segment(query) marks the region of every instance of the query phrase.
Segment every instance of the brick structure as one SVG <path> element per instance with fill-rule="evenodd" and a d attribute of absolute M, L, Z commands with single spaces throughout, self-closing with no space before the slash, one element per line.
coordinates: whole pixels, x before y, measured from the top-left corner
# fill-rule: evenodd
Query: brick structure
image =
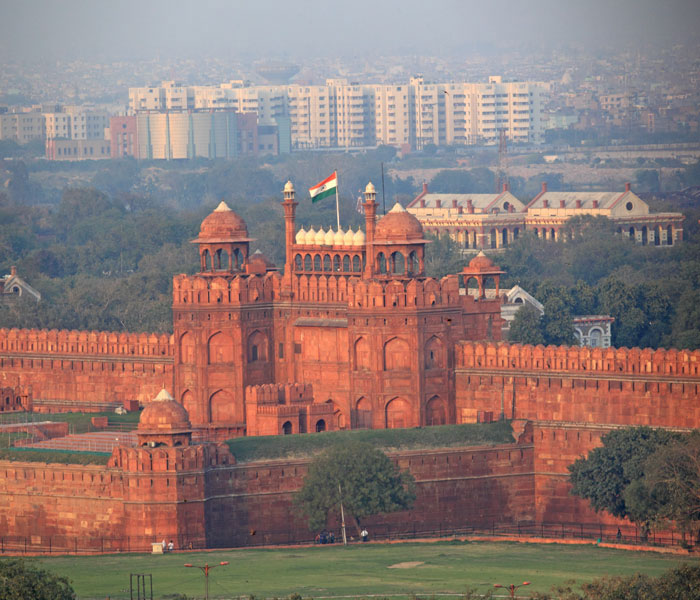
<path fill-rule="evenodd" d="M 301 460 L 238 465 L 221 440 L 240 435 L 267 435 L 344 429 L 406 427 L 487 421 L 500 416 L 517 420 L 517 443 L 491 448 L 465 448 L 394 454 L 393 459 L 418 479 L 418 501 L 413 512 L 385 517 L 386 526 L 399 533 L 414 523 L 481 527 L 495 523 L 618 521 L 593 513 L 586 503 L 569 496 L 566 465 L 598 445 L 604 432 L 627 424 L 689 429 L 700 426 L 700 351 L 526 346 L 500 343 L 500 268 L 481 252 L 463 271 L 437 280 L 424 276 L 424 232 L 418 220 L 398 205 L 378 220 L 375 189 L 370 183 L 365 190 L 365 231 L 295 230 L 295 188 L 287 182 L 284 193 L 286 262 L 282 273 L 258 253 L 251 253 L 246 223 L 223 203 L 203 221 L 199 236 L 200 270 L 196 275 L 177 275 L 173 285 L 173 335 L 62 331 L 0 330 L 0 402 L 15 410 L 99 410 L 125 404 L 144 404 L 135 447 L 117 447 L 106 467 L 0 462 L 0 527 L 10 536 L 19 536 L 38 547 L 50 542 L 68 548 L 77 539 L 116 550 L 143 549 L 164 538 L 195 547 L 247 544 L 253 529 L 269 543 L 306 539 L 310 534 L 291 505 L 291 496 L 300 486 L 309 462 Z"/>

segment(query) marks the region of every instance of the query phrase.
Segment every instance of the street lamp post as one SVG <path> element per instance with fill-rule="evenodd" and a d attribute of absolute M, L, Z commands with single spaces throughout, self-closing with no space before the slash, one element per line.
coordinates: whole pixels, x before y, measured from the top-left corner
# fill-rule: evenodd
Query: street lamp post
<path fill-rule="evenodd" d="M 511 599 L 515 599 L 515 591 L 521 587 L 524 586 L 530 585 L 530 582 L 526 581 L 521 584 L 517 585 L 513 584 L 506 586 L 499 584 L 494 584 L 494 588 L 501 588 L 508 589 L 510 594 Z"/>
<path fill-rule="evenodd" d="M 211 565 L 205 564 L 204 566 L 194 565 L 188 563 L 184 565 L 185 567 L 198 568 L 204 573 L 205 579 L 205 600 L 209 600 L 209 588 L 208 583 L 209 571 L 214 568 L 218 566 L 224 566 L 229 564 L 228 561 L 223 561 L 216 565 Z"/>

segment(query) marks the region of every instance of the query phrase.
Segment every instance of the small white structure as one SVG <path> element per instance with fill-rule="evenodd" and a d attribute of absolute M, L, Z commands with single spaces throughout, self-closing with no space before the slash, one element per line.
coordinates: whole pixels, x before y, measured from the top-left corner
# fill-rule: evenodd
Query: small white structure
<path fill-rule="evenodd" d="M 10 275 L 0 276 L 0 295 L 20 297 L 24 296 L 31 297 L 38 302 L 41 300 L 41 294 L 35 289 L 17 275 L 16 267 L 12 265 Z"/>
<path fill-rule="evenodd" d="M 525 290 L 518 285 L 516 285 L 505 293 L 505 301 L 501 306 L 501 316 L 505 321 L 502 329 L 503 339 L 507 339 L 507 335 L 510 330 L 511 323 L 514 319 L 517 312 L 523 305 L 528 304 L 536 308 L 540 315 L 544 315 L 544 308 L 542 304 Z"/>
<path fill-rule="evenodd" d="M 614 320 L 613 317 L 605 315 L 589 315 L 573 317 L 574 334 L 580 346 L 583 346 L 607 348 L 611 346 L 611 325 Z"/>

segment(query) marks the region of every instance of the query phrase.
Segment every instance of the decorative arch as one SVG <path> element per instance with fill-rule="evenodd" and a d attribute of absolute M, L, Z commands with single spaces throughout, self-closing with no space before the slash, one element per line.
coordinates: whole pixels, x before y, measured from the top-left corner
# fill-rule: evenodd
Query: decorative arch
<path fill-rule="evenodd" d="M 389 340 L 384 346 L 384 371 L 401 370 L 406 370 L 410 368 L 409 344 L 402 338 L 395 337 Z"/>
<path fill-rule="evenodd" d="M 210 406 L 211 423 L 236 423 L 234 396 L 229 390 L 219 390 L 212 395 L 209 402 Z"/>
<path fill-rule="evenodd" d="M 397 251 L 391 254 L 391 270 L 393 274 L 403 275 L 405 272 L 405 262 L 404 255 L 400 252 Z"/>
<path fill-rule="evenodd" d="M 196 402 L 193 393 L 189 390 L 185 390 L 181 396 L 181 403 L 187 412 L 190 417 L 190 421 L 198 422 L 202 420 L 197 409 Z"/>
<path fill-rule="evenodd" d="M 298 255 L 295 255 L 295 263 L 294 261 L 296 271 L 302 271 L 303 269 L 303 260 L 300 254 L 296 254 Z"/>
<path fill-rule="evenodd" d="M 440 425 L 445 425 L 447 422 L 447 408 L 445 403 L 437 394 L 428 400 L 425 409 L 425 422 L 427 426 Z"/>
<path fill-rule="evenodd" d="M 362 429 L 368 429 L 372 428 L 372 409 L 371 402 L 365 397 L 360 397 L 356 403 L 355 416 L 355 428 Z"/>
<path fill-rule="evenodd" d="M 316 254 L 313 259 L 313 269 L 314 271 L 319 272 L 322 270 L 321 257 L 320 255 Z"/>
<path fill-rule="evenodd" d="M 180 337 L 179 352 L 180 364 L 195 364 L 195 348 L 196 344 L 193 333 L 186 332 Z"/>
<path fill-rule="evenodd" d="M 350 260 L 350 256 L 346 254 L 346 255 L 343 256 L 342 263 L 342 269 L 345 273 L 350 272 L 350 267 L 351 263 Z"/>
<path fill-rule="evenodd" d="M 310 254 L 306 254 L 304 258 L 304 271 L 308 271 L 308 272 L 312 271 L 312 259 Z"/>
<path fill-rule="evenodd" d="M 289 435 L 293 433 L 293 427 L 291 422 L 290 421 L 286 421 L 282 426 L 282 434 L 285 435 Z"/>
<path fill-rule="evenodd" d="M 208 364 L 212 364 L 233 363 L 233 340 L 229 335 L 222 332 L 217 332 L 210 337 L 208 341 Z"/>
<path fill-rule="evenodd" d="M 437 336 L 433 336 L 426 342 L 424 353 L 425 359 L 424 363 L 426 369 L 444 368 L 445 364 L 444 349 L 443 343 Z"/>
<path fill-rule="evenodd" d="M 315 426 L 315 430 L 317 433 L 326 431 L 326 423 L 324 419 L 320 419 L 316 422 Z"/>
<path fill-rule="evenodd" d="M 359 256 L 355 255 L 352 260 L 352 271 L 356 273 L 361 271 L 361 265 Z"/>
<path fill-rule="evenodd" d="M 603 331 L 598 327 L 593 327 L 589 332 L 589 345 L 594 348 L 598 348 L 602 347 L 603 335 Z"/>
<path fill-rule="evenodd" d="M 388 429 L 411 427 L 410 408 L 409 403 L 405 400 L 399 397 L 396 397 L 388 402 L 385 408 L 385 427 Z"/>
<path fill-rule="evenodd" d="M 332 268 L 331 263 L 331 259 L 330 255 L 326 254 L 323 257 L 323 271 L 326 272 L 330 272 Z"/>
<path fill-rule="evenodd" d="M 354 360 L 355 370 L 367 370 L 371 368 L 371 356 L 370 345 L 367 339 L 363 337 L 359 337 L 354 344 Z"/>
<path fill-rule="evenodd" d="M 247 358 L 249 363 L 267 361 L 268 359 L 267 337 L 263 333 L 258 330 L 256 330 L 249 335 L 247 345 Z"/>

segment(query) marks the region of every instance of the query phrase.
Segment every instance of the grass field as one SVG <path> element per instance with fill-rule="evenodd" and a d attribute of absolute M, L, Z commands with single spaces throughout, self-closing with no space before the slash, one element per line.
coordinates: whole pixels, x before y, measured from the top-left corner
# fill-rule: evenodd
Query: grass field
<path fill-rule="evenodd" d="M 200 599 L 204 594 L 204 577 L 199 569 L 185 568 L 184 563 L 200 565 L 229 561 L 229 565 L 214 569 L 210 574 L 210 599 L 253 595 L 259 598 L 284 598 L 296 592 L 306 598 L 373 595 L 430 597 L 442 594 L 460 594 L 470 588 L 483 593 L 491 589 L 494 583 L 510 584 L 530 580 L 529 593 L 549 591 L 552 586 L 575 580 L 579 584 L 606 575 L 626 575 L 641 571 L 654 576 L 684 562 L 699 563 L 697 558 L 617 550 L 586 546 L 447 541 L 434 543 L 358 544 L 345 548 L 340 545 L 281 549 L 247 549 L 163 555 L 113 555 L 94 557 L 62 557 L 37 559 L 45 568 L 70 578 L 80 599 L 129 598 L 129 573 L 151 573 L 153 578 L 154 598 L 163 599 L 181 594 Z"/>
<path fill-rule="evenodd" d="M 478 424 L 448 425 L 402 429 L 353 430 L 293 435 L 265 436 L 261 437 L 249 436 L 232 439 L 227 442 L 238 463 L 258 460 L 271 460 L 283 458 L 297 458 L 310 456 L 332 446 L 341 446 L 353 441 L 370 443 L 375 447 L 387 451 L 507 444 L 513 442 L 512 428 L 509 421 L 502 421 L 490 424 Z"/>

